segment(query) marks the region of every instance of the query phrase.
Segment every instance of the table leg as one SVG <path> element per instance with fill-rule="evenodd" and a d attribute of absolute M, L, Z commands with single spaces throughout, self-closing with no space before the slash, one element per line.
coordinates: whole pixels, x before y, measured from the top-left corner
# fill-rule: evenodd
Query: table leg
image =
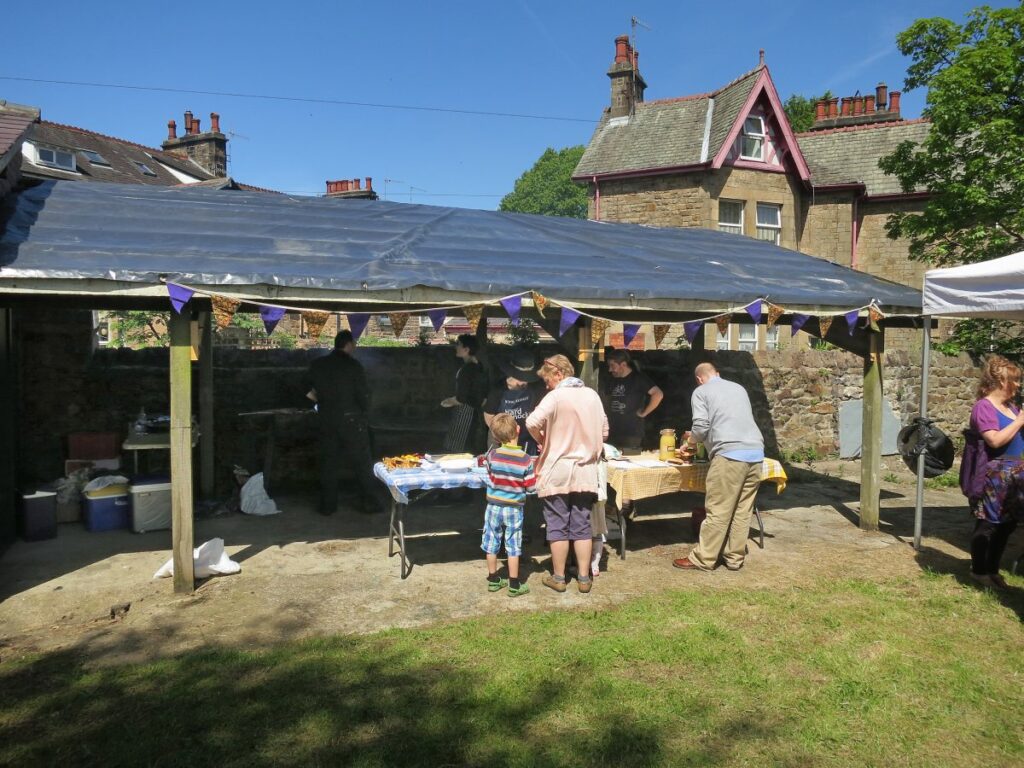
<path fill-rule="evenodd" d="M 389 544 L 388 553 L 390 557 L 397 553 L 394 548 L 394 542 L 396 535 L 398 540 L 398 552 L 400 556 L 401 578 L 406 579 L 411 571 L 412 562 L 407 558 L 404 531 L 404 513 L 406 505 L 397 503 L 393 500 L 391 506 L 391 514 L 389 528 Z"/>
<path fill-rule="evenodd" d="M 133 454 L 133 463 L 135 477 L 139 475 L 139 451 L 134 449 Z"/>
<path fill-rule="evenodd" d="M 627 517 L 617 505 L 616 510 L 616 516 L 620 531 L 619 555 L 621 560 L 626 560 L 626 541 Z"/>

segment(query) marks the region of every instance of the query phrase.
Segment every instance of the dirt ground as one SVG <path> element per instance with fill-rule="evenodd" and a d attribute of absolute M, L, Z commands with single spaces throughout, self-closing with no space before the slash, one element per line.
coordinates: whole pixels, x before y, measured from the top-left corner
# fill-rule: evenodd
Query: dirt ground
<path fill-rule="evenodd" d="M 152 575 L 170 556 L 170 532 L 135 534 L 124 532 L 87 533 L 79 524 L 62 524 L 57 539 L 34 543 L 16 542 L 0 559 L 0 660 L 27 652 L 74 648 L 94 663 L 130 663 L 213 645 L 251 648 L 302 637 L 371 632 L 393 627 L 417 627 L 459 618 L 517 611 L 602 608 L 667 589 L 788 588 L 831 576 L 881 579 L 919 573 L 924 566 L 964 578 L 968 569 L 965 548 L 971 525 L 958 489 L 926 491 L 922 552 L 913 551 L 914 476 L 894 462 L 885 470 L 880 531 L 864 532 L 858 528 L 859 462 L 817 462 L 810 468 L 793 472 L 789 486 L 778 496 L 772 484 L 763 485 L 759 499 L 767 535 L 763 551 L 752 538 L 747 565 L 739 572 L 690 573 L 671 568 L 671 559 L 685 554 L 693 540 L 688 512 L 703 501 L 697 494 L 676 494 L 641 503 L 638 518 L 628 528 L 628 559 L 619 560 L 616 540 L 606 544 L 607 559 L 590 595 L 578 594 L 573 583 L 565 594 L 556 594 L 539 583 L 549 562 L 537 519 L 529 519 L 524 571 L 533 592 L 518 598 L 486 591 L 480 540 L 482 505 L 412 507 L 407 518 L 408 550 L 415 565 L 408 579 L 400 579 L 398 557 L 387 557 L 387 516 L 364 516 L 343 509 L 329 519 L 315 514 L 311 498 L 283 497 L 276 499 L 284 514 L 263 518 L 240 515 L 196 520 L 196 543 L 221 536 L 231 557 L 242 565 L 241 574 L 208 579 L 191 595 L 174 595 L 170 579 L 154 580 Z M 1015 557 L 1024 546 L 1018 532 L 1011 541 L 1007 555 Z M 112 606 L 131 606 L 112 619 Z"/>

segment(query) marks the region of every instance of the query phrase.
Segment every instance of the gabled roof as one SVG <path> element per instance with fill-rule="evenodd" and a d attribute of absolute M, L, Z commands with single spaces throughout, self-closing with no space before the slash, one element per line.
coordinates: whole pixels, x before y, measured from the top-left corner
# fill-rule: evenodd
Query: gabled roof
<path fill-rule="evenodd" d="M 922 143 L 930 131 L 930 123 L 926 118 L 895 122 L 886 122 L 815 131 L 797 134 L 797 140 L 810 170 L 814 187 L 855 184 L 863 184 L 868 195 L 888 195 L 904 193 L 897 178 L 884 173 L 878 166 L 879 159 L 893 152 L 900 143 L 907 140 Z"/>
<path fill-rule="evenodd" d="M 168 186 L 180 184 L 184 181 L 162 165 L 201 182 L 215 177 L 186 157 L 80 128 L 46 121 L 39 121 L 32 126 L 26 138 L 36 144 L 66 149 L 76 153 L 77 173 L 35 164 L 26 157 L 22 164 L 22 175 L 27 177 L 83 181 L 100 181 Z M 78 150 L 91 150 L 98 153 L 108 162 L 109 166 L 92 163 Z M 140 170 L 136 163 L 144 163 L 155 175 L 151 176 Z"/>
<path fill-rule="evenodd" d="M 5 102 L 0 102 L 0 172 L 4 169 L 10 160 L 19 150 L 24 135 L 29 127 L 39 116 L 38 110 L 34 110 L 13 105 L 9 105 Z"/>

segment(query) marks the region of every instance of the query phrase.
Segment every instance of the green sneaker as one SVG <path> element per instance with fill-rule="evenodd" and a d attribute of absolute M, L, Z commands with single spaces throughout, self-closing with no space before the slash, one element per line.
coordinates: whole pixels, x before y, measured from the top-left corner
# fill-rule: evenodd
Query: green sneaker
<path fill-rule="evenodd" d="M 487 581 L 487 587 L 489 592 L 496 592 L 508 586 L 509 583 L 507 579 L 501 578 L 496 582 Z"/>
<path fill-rule="evenodd" d="M 517 597 L 526 594 L 530 592 L 530 588 L 525 582 L 521 582 L 518 588 L 509 587 L 508 593 L 510 597 Z"/>

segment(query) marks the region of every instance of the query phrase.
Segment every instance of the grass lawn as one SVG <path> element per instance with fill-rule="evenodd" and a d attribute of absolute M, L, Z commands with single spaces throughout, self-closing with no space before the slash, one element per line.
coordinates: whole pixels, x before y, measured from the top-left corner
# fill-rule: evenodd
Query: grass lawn
<path fill-rule="evenodd" d="M 694 588 L 651 596 L 612 610 L 521 613 L 458 622 L 424 630 L 395 630 L 372 636 L 289 642 L 256 651 L 210 650 L 138 666 L 86 667 L 67 652 L 0 663 L 0 765 L 251 766 L 255 765 L 588 766 L 763 765 L 782 766 L 1007 766 L 1024 764 L 1024 580 L 1014 578 L 1015 596 L 1001 598 L 927 572 L 918 577 L 877 584 L 857 579 L 814 583 L 788 591 L 705 590 Z"/>

